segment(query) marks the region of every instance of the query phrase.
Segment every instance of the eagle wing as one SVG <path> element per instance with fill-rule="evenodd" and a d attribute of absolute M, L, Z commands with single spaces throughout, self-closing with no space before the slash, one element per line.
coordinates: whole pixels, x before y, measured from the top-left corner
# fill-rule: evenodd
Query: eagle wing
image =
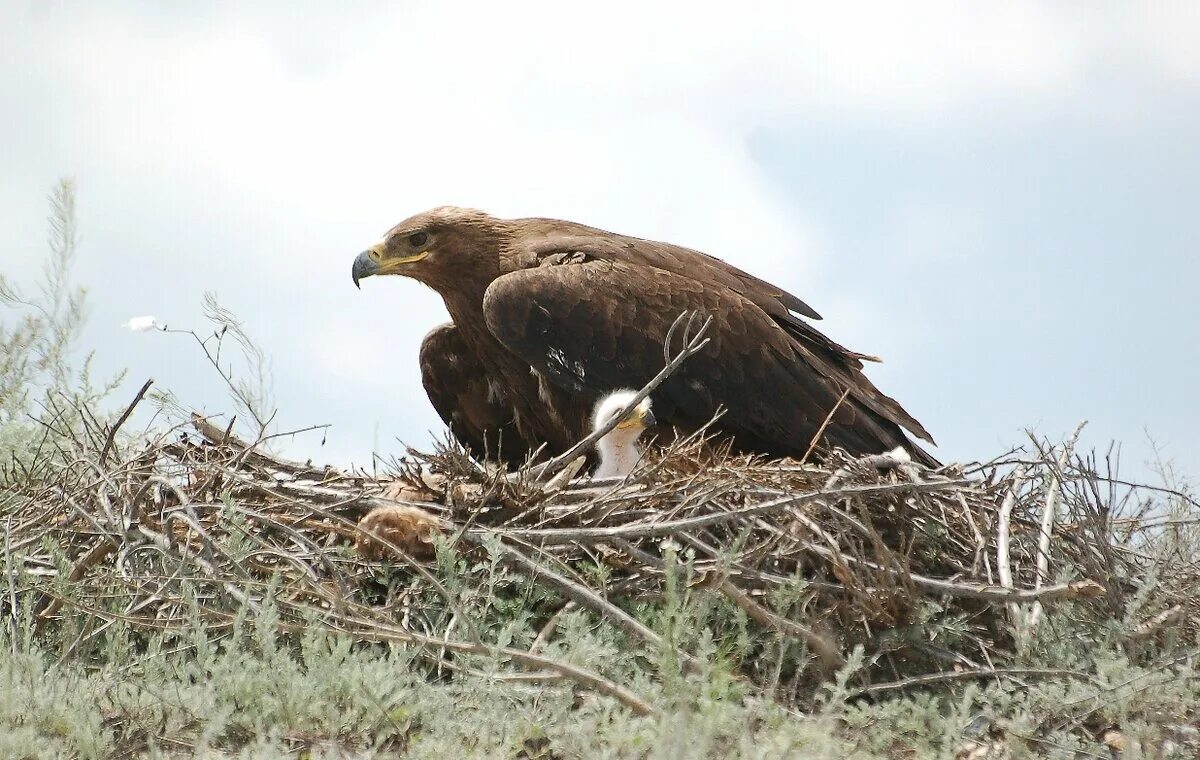
<path fill-rule="evenodd" d="M 435 409 L 456 438 L 477 458 L 503 461 L 512 467 L 522 464 L 534 449 L 517 428 L 513 408 L 504 399 L 474 353 L 468 347 L 456 325 L 448 323 L 434 328 L 422 341 L 419 357 L 423 386 Z"/>
<path fill-rule="evenodd" d="M 693 277 L 636 261 L 636 244 L 617 255 L 600 255 L 574 249 L 539 253 L 542 265 L 500 276 L 489 286 L 483 302 L 487 327 L 502 344 L 556 384 L 571 390 L 589 403 L 612 389 L 642 385 L 662 369 L 664 340 L 675 319 L 684 311 L 698 310 L 714 317 L 706 349 L 686 362 L 655 394 L 656 417 L 688 429 L 707 423 L 720 405 L 728 409 L 718 426 L 733 437 L 740 448 L 778 455 L 801 455 L 831 410 L 836 409 L 823 442 L 870 454 L 902 445 L 929 459 L 906 439 L 888 405 L 900 406 L 880 392 L 858 371 L 853 356 L 841 356 L 825 344 L 806 345 L 756 303 L 753 294 L 728 286 L 724 278 Z M 845 403 L 836 403 L 848 386 L 850 391 Z"/>
<path fill-rule="evenodd" d="M 548 219 L 525 219 L 533 232 L 528 237 L 527 261 L 541 261 L 575 251 L 596 259 L 627 262 L 664 270 L 718 287 L 727 288 L 745 297 L 811 350 L 825 355 L 837 365 L 843 364 L 850 368 L 861 369 L 863 360 L 879 362 L 877 357 L 852 351 L 832 340 L 810 325 L 805 319 L 821 320 L 822 316 L 801 299 L 714 256 L 677 245 L 616 234 L 570 222 Z M 887 413 L 903 420 L 901 424 L 923 439 L 933 442 L 927 431 L 901 407 L 893 402 Z"/>

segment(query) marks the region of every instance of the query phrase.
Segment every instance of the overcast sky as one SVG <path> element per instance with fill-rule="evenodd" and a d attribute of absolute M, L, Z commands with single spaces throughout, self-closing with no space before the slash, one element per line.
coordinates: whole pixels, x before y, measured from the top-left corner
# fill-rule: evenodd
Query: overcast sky
<path fill-rule="evenodd" d="M 46 194 L 60 175 L 77 178 L 83 243 L 76 275 L 90 288 L 93 310 L 87 338 L 103 368 L 130 370 L 125 397 L 148 377 L 208 413 L 229 408 L 219 379 L 180 335 L 133 334 L 119 326 L 134 315 L 153 314 L 173 327 L 204 327 L 199 308 L 206 290 L 239 315 L 270 354 L 282 428 L 332 423 L 325 445 L 313 434 L 288 443 L 291 453 L 337 463 L 366 461 L 374 448 L 397 452 L 396 437 L 421 446 L 440 425 L 420 386 L 416 357 L 422 335 L 446 317 L 439 298 L 411 280 L 379 277 L 354 290 L 349 275 L 352 258 L 400 219 L 439 204 L 474 206 L 500 216 L 551 216 L 702 249 L 792 291 L 825 315 L 820 328 L 849 347 L 885 358 L 869 375 L 934 432 L 942 459 L 987 458 L 1023 441 L 1026 427 L 1057 440 L 1088 418 L 1088 445 L 1123 441 L 1125 462 L 1136 472 L 1152 457 L 1151 437 L 1184 474 L 1200 475 L 1200 312 L 1196 305 L 1200 232 L 1200 6 L 1193 3 L 724 3 L 710 13 L 697 3 L 355 3 L 350 10 L 319 2 L 235 3 L 53 2 L 2 0 L 0 9 L 0 271 L 31 283 L 44 250 Z"/>

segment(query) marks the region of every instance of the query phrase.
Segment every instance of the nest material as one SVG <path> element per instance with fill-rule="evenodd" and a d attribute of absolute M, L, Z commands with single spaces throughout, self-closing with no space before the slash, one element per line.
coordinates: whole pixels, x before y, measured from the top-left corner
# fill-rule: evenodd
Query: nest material
<path fill-rule="evenodd" d="M 851 693 L 865 695 L 1003 673 L 1022 636 L 1035 634 L 1041 605 L 1075 599 L 1095 619 L 1121 620 L 1143 578 L 1157 576 L 1163 606 L 1130 631 L 1130 641 L 1152 638 L 1163 621 L 1186 626 L 1196 619 L 1195 572 L 1150 562 L 1137 546 L 1155 526 L 1133 488 L 1117 493 L 1090 461 L 1045 455 L 929 471 L 897 453 L 855 459 L 834 451 L 820 464 L 730 456 L 699 438 L 677 442 L 622 481 L 557 480 L 542 464 L 508 474 L 482 466 L 452 445 L 406 459 L 387 481 L 274 457 L 196 416 L 193 431 L 118 458 L 85 450 L 6 487 L 9 555 L 32 581 L 39 627 L 68 616 L 124 621 L 156 630 L 184 626 L 191 603 L 213 627 L 227 626 L 244 606 L 256 607 L 273 586 L 282 630 L 296 630 L 315 616 L 334 629 L 367 640 L 401 642 L 441 652 L 500 653 L 518 666 L 551 671 L 621 700 L 640 713 L 654 709 L 637 695 L 589 670 L 550 660 L 535 651 L 449 639 L 443 620 L 456 611 L 433 566 L 435 543 L 452 553 L 495 553 L 503 564 L 576 608 L 588 610 L 646 645 L 664 646 L 660 636 L 629 612 L 631 605 L 660 598 L 671 573 L 724 598 L 741 611 L 762 640 L 796 639 L 811 653 L 785 688 L 777 673 L 748 660 L 742 669 L 781 698 L 796 700 L 802 684 L 818 684 L 862 646 L 868 663 L 854 674 Z M 404 575 L 414 597 L 444 600 L 401 613 L 362 590 L 386 567 Z M 128 603 L 117 615 L 96 600 L 112 598 L 114 586 Z M 206 592 L 188 598 L 179 585 L 184 577 L 200 581 Z M 1050 493 L 1058 516 L 1042 534 Z"/>
<path fill-rule="evenodd" d="M 435 557 L 434 536 L 442 532 L 443 528 L 440 519 L 420 508 L 401 504 L 377 507 L 358 522 L 359 534 L 355 541 L 355 547 L 361 557 L 368 560 L 379 560 L 391 553 L 390 545 L 398 548 L 402 556 L 407 555 L 419 560 L 428 561 Z"/>

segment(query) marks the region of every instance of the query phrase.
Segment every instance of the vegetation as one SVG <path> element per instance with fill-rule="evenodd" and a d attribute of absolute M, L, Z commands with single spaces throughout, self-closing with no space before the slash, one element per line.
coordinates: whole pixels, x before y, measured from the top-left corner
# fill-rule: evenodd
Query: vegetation
<path fill-rule="evenodd" d="M 450 443 L 390 461 L 386 479 L 293 461 L 273 453 L 266 358 L 234 316 L 209 299 L 212 334 L 190 333 L 228 389 L 243 425 L 190 415 L 179 401 L 160 394 L 157 422 L 137 435 L 126 432 L 131 412 L 149 396 L 144 385 L 129 403 L 113 401 L 116 380 L 94 384 L 77 344 L 86 315 L 85 294 L 68 277 L 76 248 L 73 192 L 65 182 L 52 195 L 51 256 L 34 297 L 0 279 L 0 294 L 11 318 L 0 324 L 0 519 L 6 525 L 0 610 L 0 757 L 811 757 L 1192 757 L 1200 751 L 1196 589 L 1200 582 L 1200 504 L 1177 482 L 1154 487 L 1124 483 L 1109 458 L 1037 441 L 992 461 L 927 470 L 895 454 L 853 459 L 833 451 L 821 462 L 771 462 L 725 454 L 699 437 L 670 447 L 623 481 L 568 480 L 566 460 L 502 474 L 480 466 Z M 417 507 L 439 528 L 423 535 L 363 534 L 356 521 L 370 510 Z M 245 360 L 247 382 L 217 358 L 231 337 Z"/>

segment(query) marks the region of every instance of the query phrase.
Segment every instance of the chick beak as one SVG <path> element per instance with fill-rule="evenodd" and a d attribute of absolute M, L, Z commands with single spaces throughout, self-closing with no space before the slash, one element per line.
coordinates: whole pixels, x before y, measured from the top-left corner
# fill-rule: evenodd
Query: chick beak
<path fill-rule="evenodd" d="M 647 409 L 641 416 L 641 422 L 643 426 L 648 428 L 656 425 L 657 421 L 651 409 Z"/>

